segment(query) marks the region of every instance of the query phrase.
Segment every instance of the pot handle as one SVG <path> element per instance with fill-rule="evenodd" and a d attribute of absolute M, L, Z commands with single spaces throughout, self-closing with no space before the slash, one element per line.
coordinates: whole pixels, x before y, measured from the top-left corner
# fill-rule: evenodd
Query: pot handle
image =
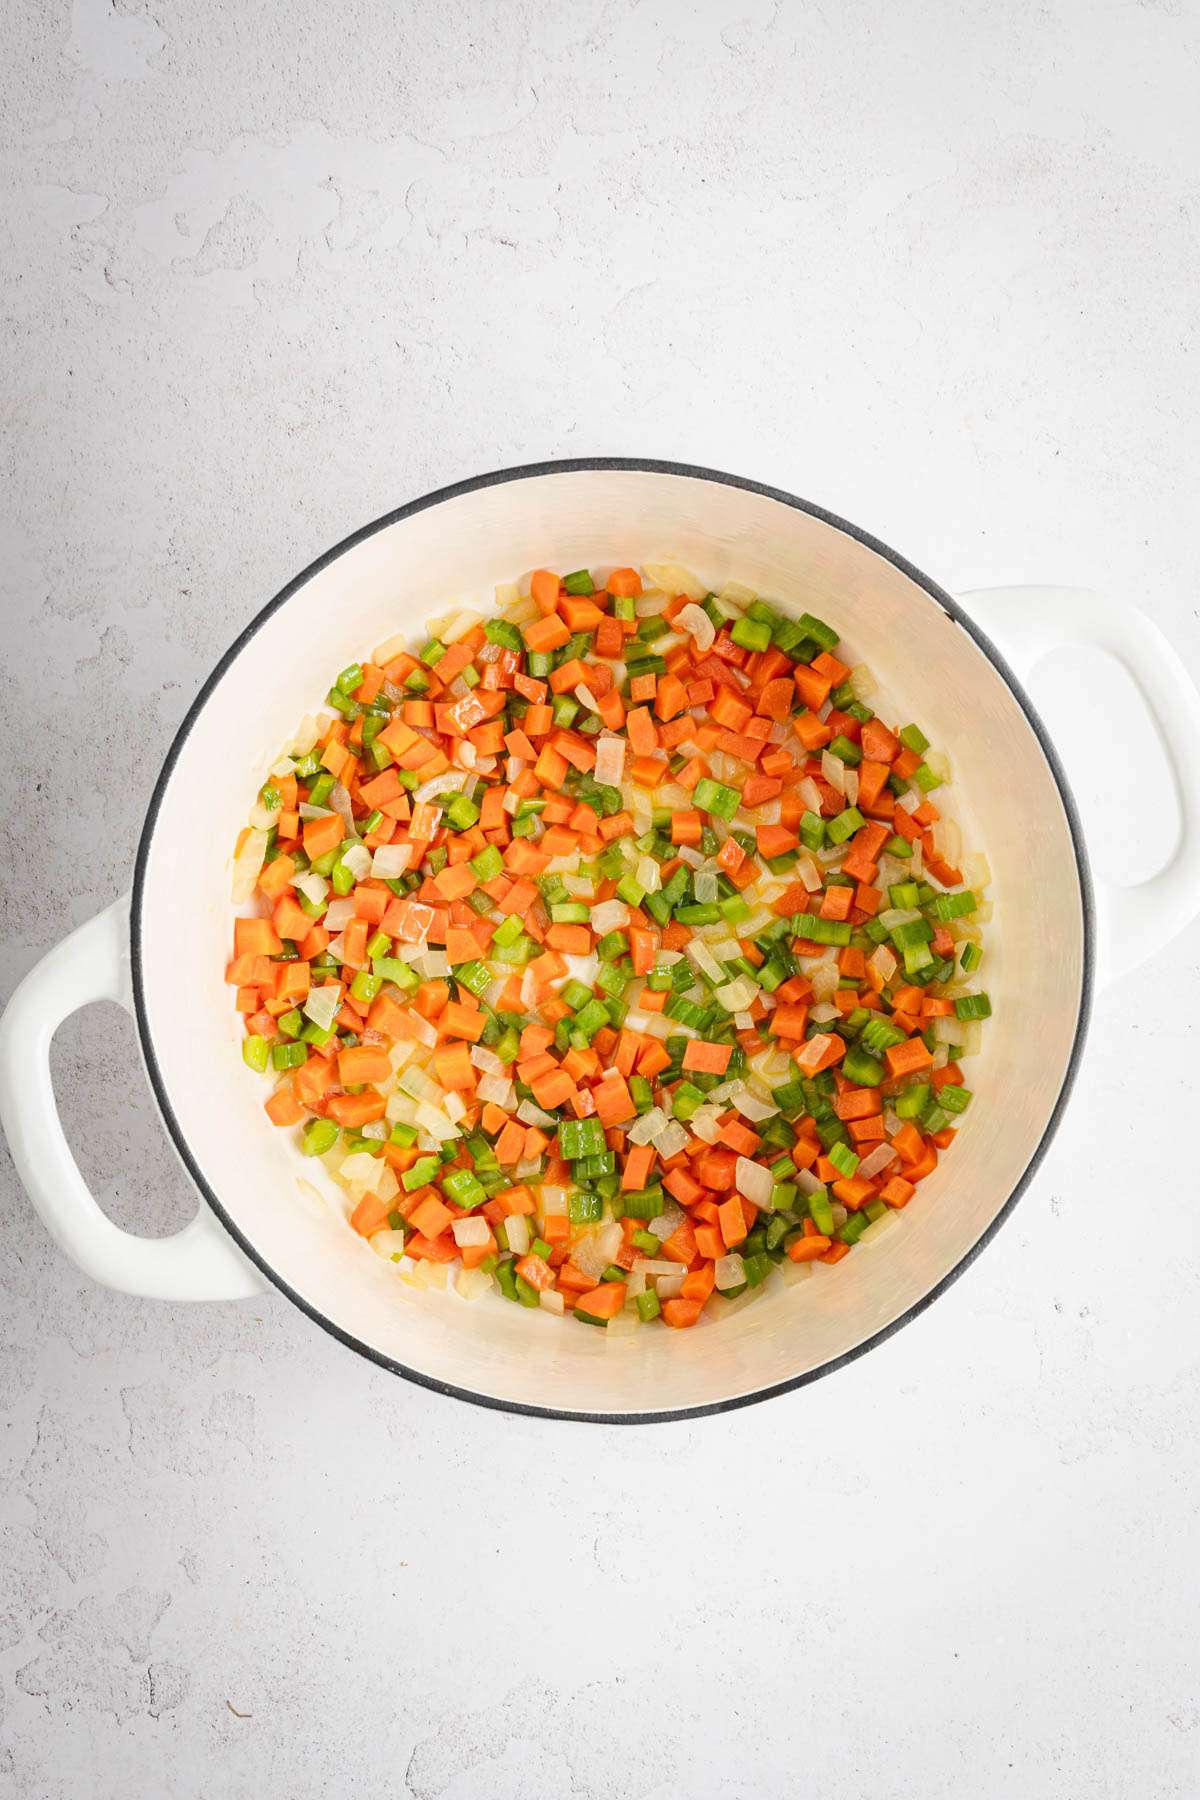
<path fill-rule="evenodd" d="M 1134 679 L 1155 723 L 1175 778 L 1181 825 L 1169 859 L 1156 875 L 1137 885 L 1121 886 L 1093 875 L 1099 927 L 1099 974 L 1105 983 L 1133 969 L 1180 934 L 1200 914 L 1200 695 L 1181 658 L 1151 619 L 1135 609 L 1087 589 L 1025 586 L 972 591 L 961 596 L 962 605 L 999 649 L 1022 682 L 1051 651 L 1067 645 L 1089 645 L 1116 657 Z"/>
<path fill-rule="evenodd" d="M 63 1132 L 50 1075 L 49 1050 L 56 1029 L 71 1014 L 91 1001 L 111 998 L 133 1012 L 129 965 L 129 901 L 127 895 L 85 924 L 50 951 L 22 980 L 0 1018 L 0 1119 L 19 1176 L 42 1221 L 68 1257 L 91 1278 L 118 1291 L 165 1300 L 221 1300 L 241 1298 L 265 1291 L 265 1285 L 202 1203 L 194 1219 L 177 1233 L 162 1239 L 143 1238 L 118 1228 L 102 1211 L 83 1180 Z"/>

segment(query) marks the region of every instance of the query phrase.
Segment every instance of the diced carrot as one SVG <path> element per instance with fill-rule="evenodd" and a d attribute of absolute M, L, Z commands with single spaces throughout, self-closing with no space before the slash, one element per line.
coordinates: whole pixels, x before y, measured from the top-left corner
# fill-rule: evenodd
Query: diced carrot
<path fill-rule="evenodd" d="M 576 1309 L 591 1317 L 607 1321 L 616 1317 L 624 1307 L 627 1291 L 626 1284 L 614 1280 L 593 1288 L 579 1295 Z"/>

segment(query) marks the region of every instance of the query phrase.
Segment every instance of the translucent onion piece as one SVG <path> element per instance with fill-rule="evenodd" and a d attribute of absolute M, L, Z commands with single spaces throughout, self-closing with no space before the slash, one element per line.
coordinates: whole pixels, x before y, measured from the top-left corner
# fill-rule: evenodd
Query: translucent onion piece
<path fill-rule="evenodd" d="M 812 1022 L 820 1024 L 831 1022 L 840 1016 L 840 1009 L 835 1005 L 826 1001 L 811 1006 L 809 1017 Z"/>
<path fill-rule="evenodd" d="M 338 1174 L 349 1184 L 367 1190 L 374 1191 L 388 1165 L 366 1151 L 351 1154 L 345 1157 L 339 1165 Z"/>
<path fill-rule="evenodd" d="M 443 792 L 451 790 L 459 790 L 463 785 L 461 775 L 451 769 L 431 778 L 419 786 L 413 793 L 414 802 L 420 804 L 430 801 Z"/>
<path fill-rule="evenodd" d="M 689 1140 L 689 1134 L 678 1121 L 672 1120 L 667 1123 L 654 1141 L 655 1147 L 665 1162 L 685 1148 Z"/>
<path fill-rule="evenodd" d="M 321 732 L 316 719 L 306 714 L 297 730 L 283 747 L 285 755 L 298 758 L 308 754 L 314 747 Z"/>
<path fill-rule="evenodd" d="M 515 1091 L 512 1082 L 507 1076 L 488 1074 L 482 1076 L 477 1085 L 477 1097 L 485 1103 L 489 1102 L 506 1110 L 510 1109 L 515 1098 Z"/>
<path fill-rule="evenodd" d="M 330 1029 L 341 1003 L 342 983 L 335 982 L 311 988 L 302 1009 L 304 1016 L 322 1031 Z"/>
<path fill-rule="evenodd" d="M 612 1317 L 605 1326 L 605 1341 L 631 1337 L 639 1331 L 641 1322 L 636 1311 L 623 1310 Z"/>
<path fill-rule="evenodd" d="M 732 1253 L 716 1260 L 714 1267 L 715 1283 L 717 1289 L 723 1291 L 741 1286 L 745 1280 L 745 1271 L 742 1257 L 736 1253 Z"/>
<path fill-rule="evenodd" d="M 314 870 L 310 869 L 294 877 L 293 885 L 312 905 L 319 905 L 325 898 L 329 890 L 329 885 L 325 878 Z"/>
<path fill-rule="evenodd" d="M 339 781 L 331 790 L 329 797 L 332 809 L 340 815 L 344 823 L 346 836 L 355 838 L 359 835 L 354 821 L 352 807 L 348 790 Z"/>
<path fill-rule="evenodd" d="M 556 1120 L 550 1115 L 546 1113 L 531 1100 L 525 1098 L 517 1109 L 516 1116 L 519 1121 L 527 1125 L 535 1125 L 543 1128 L 556 1125 Z"/>
<path fill-rule="evenodd" d="M 720 1112 L 714 1107 L 702 1107 L 697 1109 L 690 1122 L 692 1133 L 702 1141 L 711 1144 L 717 1142 L 720 1134 Z"/>
<path fill-rule="evenodd" d="M 901 1220 L 899 1212 L 890 1209 L 873 1221 L 866 1228 L 859 1239 L 860 1244 L 873 1242 L 900 1224 Z"/>
<path fill-rule="evenodd" d="M 743 1090 L 732 1097 L 734 1107 L 742 1116 L 755 1122 L 776 1116 L 779 1109 L 756 1096 L 743 1086 Z"/>
<path fill-rule="evenodd" d="M 479 624 L 480 615 L 467 607 L 461 612 L 452 613 L 448 622 L 442 628 L 442 644 L 456 644 L 461 637 L 465 637 L 472 627 Z"/>
<path fill-rule="evenodd" d="M 574 692 L 576 697 L 587 710 L 593 713 L 598 712 L 598 702 L 590 689 L 585 684 L 581 683 L 576 686 Z"/>
<path fill-rule="evenodd" d="M 376 647 L 372 655 L 372 662 L 379 667 L 383 667 L 390 663 L 406 649 L 408 640 L 406 633 L 397 633 Z"/>
<path fill-rule="evenodd" d="M 268 832 L 251 828 L 233 861 L 231 895 L 234 904 L 244 904 L 251 898 L 262 867 L 268 845 Z"/>
<path fill-rule="evenodd" d="M 695 899 L 698 904 L 712 904 L 717 901 L 719 889 L 717 875 L 710 872 L 702 871 L 697 873 L 694 883 Z"/>
<path fill-rule="evenodd" d="M 880 1142 L 862 1160 L 856 1173 L 866 1179 L 870 1179 L 884 1170 L 896 1159 L 896 1153 L 888 1143 Z"/>
<path fill-rule="evenodd" d="M 821 794 L 812 778 L 807 776 L 797 785 L 797 794 L 807 810 L 811 811 L 819 816 L 821 809 Z"/>
<path fill-rule="evenodd" d="M 357 843 L 341 859 L 343 864 L 354 877 L 356 882 L 363 880 L 371 872 L 373 859 L 371 851 L 363 844 Z"/>
<path fill-rule="evenodd" d="M 697 968 L 714 982 L 723 982 L 726 976 L 720 964 L 702 940 L 694 938 L 687 944 L 687 955 Z"/>
<path fill-rule="evenodd" d="M 653 1142 L 668 1121 L 662 1109 L 655 1106 L 632 1122 L 627 1131 L 628 1141 L 636 1145 L 645 1145 Z M 630 1023 L 627 1016 L 626 1024 Z"/>
<path fill-rule="evenodd" d="M 692 637 L 698 650 L 702 652 L 707 651 L 715 641 L 716 631 L 712 621 L 701 607 L 693 603 L 683 608 L 677 616 L 676 621 L 678 626 Z"/>
<path fill-rule="evenodd" d="M 542 1216 L 546 1218 L 567 1216 L 569 1207 L 569 1190 L 563 1187 L 543 1186 L 538 1197 L 540 1202 Z"/>
<path fill-rule="evenodd" d="M 992 880 L 992 872 L 987 857 L 979 852 L 966 855 L 962 867 L 965 885 L 978 894 L 986 890 Z"/>
<path fill-rule="evenodd" d="M 743 1156 L 739 1156 L 735 1168 L 735 1184 L 738 1191 L 759 1208 L 769 1208 L 774 1181 L 771 1171 Z"/>
<path fill-rule="evenodd" d="M 528 1220 L 527 1216 L 518 1214 L 509 1217 L 503 1222 L 509 1248 L 515 1255 L 522 1256 L 528 1252 L 531 1240 Z"/>
<path fill-rule="evenodd" d="M 395 1262 L 403 1255 L 405 1239 L 403 1231 L 381 1230 L 373 1233 L 369 1240 L 370 1248 L 384 1261 Z"/>
<path fill-rule="evenodd" d="M 935 850 L 942 860 L 953 867 L 957 867 L 962 851 L 962 840 L 960 828 L 955 820 L 941 817 L 932 827 L 932 838 Z"/>
<path fill-rule="evenodd" d="M 557 1316 L 562 1316 L 565 1311 L 565 1301 L 562 1291 L 546 1288 L 539 1291 L 539 1307 Z"/>
<path fill-rule="evenodd" d="M 845 783 L 846 765 L 836 756 L 826 749 L 821 754 L 821 771 L 823 779 L 840 795 L 845 795 Z"/>
<path fill-rule="evenodd" d="M 715 997 L 728 1012 L 745 1012 L 752 1006 L 760 991 L 758 985 L 749 978 L 741 976 L 716 988 Z"/>
<path fill-rule="evenodd" d="M 469 1053 L 472 1064 L 486 1074 L 505 1075 L 505 1065 L 493 1051 L 480 1043 L 471 1046 Z"/>
<path fill-rule="evenodd" d="M 660 1276 L 656 1283 L 656 1290 L 660 1299 L 676 1298 L 681 1291 L 686 1272 L 682 1267 L 675 1265 L 677 1273 L 667 1276 Z"/>
<path fill-rule="evenodd" d="M 666 1204 L 662 1213 L 646 1224 L 646 1230 L 662 1242 L 670 1238 L 684 1221 L 685 1216 L 682 1209 L 673 1201 L 669 1200 Z"/>
<path fill-rule="evenodd" d="M 837 989 L 840 982 L 840 974 L 835 962 L 826 958 L 809 971 L 808 977 L 813 987 L 815 995 L 819 1001 L 828 1000 Z"/>
<path fill-rule="evenodd" d="M 660 615 L 664 610 L 671 596 L 652 588 L 635 599 L 635 614 L 638 619 Z"/>
<path fill-rule="evenodd" d="M 857 803 L 859 792 L 859 775 L 857 769 L 846 767 L 844 777 L 844 796 L 848 804 L 852 806 Z"/>
<path fill-rule="evenodd" d="M 822 885 L 821 871 L 811 855 L 803 852 L 797 859 L 795 873 L 808 893 L 818 892 Z"/>
<path fill-rule="evenodd" d="M 615 735 L 606 733 L 597 738 L 596 759 L 593 775 L 596 782 L 607 786 L 619 786 L 623 776 L 625 756 L 625 739 Z"/>
<path fill-rule="evenodd" d="M 952 781 L 952 767 L 949 757 L 945 752 L 938 750 L 929 750 L 925 753 L 924 760 L 929 770 L 944 784 Z"/>
<path fill-rule="evenodd" d="M 572 1252 L 572 1260 L 584 1275 L 593 1280 L 598 1280 L 620 1250 L 624 1239 L 619 1223 L 612 1221 L 600 1226 L 577 1243 Z"/>
<path fill-rule="evenodd" d="M 592 911 L 589 923 L 599 937 L 626 926 L 629 918 L 629 908 L 625 903 L 615 898 L 597 905 Z"/>
<path fill-rule="evenodd" d="M 898 960 L 889 945 L 881 944 L 875 948 L 867 963 L 867 969 L 873 983 L 880 989 L 886 986 L 891 980 L 898 966 Z"/>
<path fill-rule="evenodd" d="M 643 572 L 653 586 L 672 596 L 687 594 L 690 599 L 697 602 L 702 601 L 709 591 L 706 585 L 682 565 L 672 562 L 648 562 L 643 565 Z"/>
<path fill-rule="evenodd" d="M 640 857 L 635 869 L 635 879 L 647 894 L 659 891 L 661 884 L 660 865 L 651 857 L 647 855 Z"/>
<path fill-rule="evenodd" d="M 479 1268 L 471 1269 L 459 1268 L 455 1277 L 455 1290 L 468 1303 L 475 1303 L 492 1289 L 492 1276 Z"/>
<path fill-rule="evenodd" d="M 871 670 L 863 663 L 852 667 L 848 678 L 856 700 L 862 703 L 867 703 L 877 691 L 877 683 Z"/>
<path fill-rule="evenodd" d="M 297 810 L 300 818 L 306 821 L 332 816 L 332 809 L 326 807 L 314 806 L 306 802 L 301 802 Z"/>

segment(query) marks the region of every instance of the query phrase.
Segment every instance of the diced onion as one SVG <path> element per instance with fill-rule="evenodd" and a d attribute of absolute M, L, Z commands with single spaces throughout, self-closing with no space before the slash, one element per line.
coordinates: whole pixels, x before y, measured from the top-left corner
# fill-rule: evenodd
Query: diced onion
<path fill-rule="evenodd" d="M 471 1269 L 459 1268 L 455 1278 L 455 1287 L 460 1296 L 468 1302 L 476 1302 L 492 1289 L 492 1276 L 480 1268 Z"/>
<path fill-rule="evenodd" d="M 669 1200 L 660 1214 L 646 1224 L 647 1231 L 662 1242 L 670 1238 L 684 1221 L 685 1216 L 682 1209 L 673 1201 Z"/>
<path fill-rule="evenodd" d="M 635 879 L 647 894 L 659 891 L 661 884 L 660 865 L 651 857 L 646 855 L 640 857 L 635 869 Z"/>
<path fill-rule="evenodd" d="M 494 1104 L 508 1111 L 515 1096 L 515 1091 L 511 1079 L 505 1075 L 485 1074 L 478 1080 L 476 1092 L 482 1102 Z"/>
<path fill-rule="evenodd" d="M 715 996 L 727 1011 L 735 1013 L 748 1011 L 761 991 L 756 983 L 747 977 L 741 976 L 734 980 L 723 984 L 715 989 Z"/>
<path fill-rule="evenodd" d="M 867 971 L 876 986 L 881 989 L 889 983 L 898 966 L 898 960 L 889 946 L 884 943 L 876 947 L 867 963 Z"/>
<path fill-rule="evenodd" d="M 343 865 L 353 876 L 356 882 L 363 880 L 372 870 L 372 853 L 364 844 L 356 843 L 351 849 L 345 852 L 341 859 Z"/>
<path fill-rule="evenodd" d="M 623 1241 L 622 1227 L 615 1221 L 610 1221 L 598 1227 L 579 1241 L 572 1250 L 572 1259 L 581 1272 L 590 1279 L 597 1281 L 619 1252 Z"/>
<path fill-rule="evenodd" d="M 420 804 L 426 803 L 446 791 L 462 789 L 463 784 L 461 775 L 452 770 L 447 770 L 431 778 L 417 787 L 413 794 L 413 802 Z"/>
<path fill-rule="evenodd" d="M 706 585 L 682 565 L 671 562 L 646 562 L 643 566 L 643 572 L 653 586 L 668 595 L 687 594 L 691 600 L 698 602 L 703 600 L 709 591 Z"/>
<path fill-rule="evenodd" d="M 840 795 L 845 795 L 845 786 L 846 764 L 827 749 L 822 751 L 821 762 L 821 771 L 823 779 Z"/>
<path fill-rule="evenodd" d="M 539 1197 L 543 1218 L 567 1216 L 569 1201 L 569 1190 L 562 1187 L 542 1186 Z"/>
<path fill-rule="evenodd" d="M 870 1223 L 861 1235 L 858 1241 L 862 1244 L 873 1242 L 900 1224 L 900 1213 L 894 1210 L 889 1210 Z"/>
<path fill-rule="evenodd" d="M 596 746 L 596 761 L 592 776 L 598 784 L 610 786 L 619 786 L 623 776 L 625 756 L 625 741 L 622 737 L 606 733 L 598 738 Z"/>
<path fill-rule="evenodd" d="M 341 1003 L 342 987 L 340 983 L 334 982 L 310 989 L 302 1009 L 304 1016 L 322 1031 L 329 1030 Z"/>
<path fill-rule="evenodd" d="M 338 1168 L 338 1174 L 350 1185 L 375 1191 L 383 1174 L 388 1171 L 388 1165 L 369 1152 L 361 1151 L 345 1156 Z"/>
<path fill-rule="evenodd" d="M 820 869 L 810 854 L 803 853 L 798 856 L 794 871 L 808 893 L 814 893 L 820 890 L 823 884 Z"/>
<path fill-rule="evenodd" d="M 289 756 L 298 758 L 307 755 L 314 747 L 320 734 L 320 729 L 316 720 L 312 716 L 306 715 L 297 730 L 284 746 L 284 753 Z"/>
<path fill-rule="evenodd" d="M 379 846 L 374 852 L 371 862 L 371 876 L 381 879 L 396 879 L 408 869 L 414 847 L 410 844 L 388 845 Z"/>
<path fill-rule="evenodd" d="M 652 1143 L 668 1121 L 662 1109 L 655 1106 L 637 1118 L 629 1127 L 627 1132 L 628 1142 L 637 1145 L 644 1145 Z M 626 1024 L 630 1023 L 627 1016 Z"/>
<path fill-rule="evenodd" d="M 739 1156 L 735 1168 L 735 1183 L 737 1191 L 759 1208 L 769 1208 L 774 1181 L 771 1171 L 743 1156 Z"/>
<path fill-rule="evenodd" d="M 856 1174 L 866 1179 L 870 1179 L 884 1170 L 895 1160 L 896 1153 L 888 1142 L 880 1142 L 861 1160 Z"/>
<path fill-rule="evenodd" d="M 683 608 L 677 616 L 676 621 L 677 625 L 692 637 L 698 650 L 702 652 L 707 651 L 715 641 L 716 631 L 712 621 L 702 607 L 693 603 Z"/>
<path fill-rule="evenodd" d="M 295 876 L 293 882 L 294 888 L 314 905 L 320 905 L 329 891 L 329 885 L 325 878 L 314 870 L 310 869 Z"/>
<path fill-rule="evenodd" d="M 262 868 L 268 844 L 267 831 L 250 828 L 233 862 L 231 896 L 234 904 L 244 904 L 250 899 Z"/>
<path fill-rule="evenodd" d="M 745 1272 L 743 1258 L 736 1252 L 717 1258 L 714 1267 L 715 1286 L 722 1291 L 741 1286 L 745 1280 Z"/>
<path fill-rule="evenodd" d="M 603 936 L 626 925 L 629 917 L 629 908 L 625 903 L 614 898 L 593 907 L 589 923 L 597 936 Z"/>
<path fill-rule="evenodd" d="M 381 1258 L 390 1262 L 398 1261 L 404 1252 L 405 1237 L 403 1232 L 390 1230 L 381 1230 L 372 1234 L 369 1240 L 370 1248 Z"/>
<path fill-rule="evenodd" d="M 561 1317 L 565 1311 L 565 1300 L 563 1294 L 557 1289 L 545 1288 L 539 1291 L 539 1308 Z"/>
<path fill-rule="evenodd" d="M 337 897 L 329 903 L 322 921 L 323 926 L 333 934 L 341 933 L 355 916 L 355 900 L 351 897 Z"/>
<path fill-rule="evenodd" d="M 665 1162 L 684 1149 L 689 1140 L 689 1134 L 679 1122 L 673 1119 L 667 1123 L 654 1141 L 655 1147 Z"/>
<path fill-rule="evenodd" d="M 525 1255 L 528 1251 L 531 1240 L 527 1215 L 515 1214 L 503 1221 L 510 1251 L 519 1256 Z"/>

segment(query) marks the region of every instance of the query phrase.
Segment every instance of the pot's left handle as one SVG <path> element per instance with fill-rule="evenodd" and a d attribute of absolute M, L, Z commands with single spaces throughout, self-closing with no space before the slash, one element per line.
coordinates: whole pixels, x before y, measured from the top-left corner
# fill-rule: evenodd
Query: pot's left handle
<path fill-rule="evenodd" d="M 112 999 L 133 1011 L 129 969 L 129 902 L 126 896 L 85 924 L 48 953 L 21 982 L 0 1018 L 0 1119 L 19 1177 L 48 1230 L 75 1264 L 99 1283 L 139 1296 L 170 1300 L 218 1300 L 244 1298 L 264 1291 L 264 1283 L 202 1204 L 191 1223 L 170 1237 L 149 1240 L 122 1230 L 105 1215 L 85 1184 L 64 1135 L 54 1095 L 49 1064 L 50 1045 L 56 1029 L 71 1014 L 96 999 Z"/>

